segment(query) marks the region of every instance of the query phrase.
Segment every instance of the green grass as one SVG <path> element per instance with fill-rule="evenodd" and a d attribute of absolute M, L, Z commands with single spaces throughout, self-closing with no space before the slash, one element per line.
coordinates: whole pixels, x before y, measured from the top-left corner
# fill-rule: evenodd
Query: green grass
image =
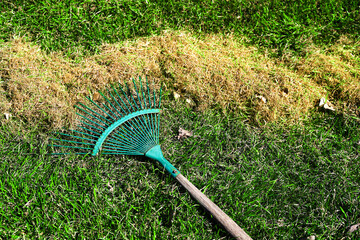
<path fill-rule="evenodd" d="M 313 42 L 320 44 L 332 44 L 342 35 L 348 35 L 359 40 L 360 24 L 360 8 L 358 2 L 351 0 L 334 1 L 330 0 L 312 0 L 290 1 L 266 0 L 253 1 L 249 0 L 239 1 L 190 1 L 156 1 L 148 0 L 130 1 L 106 0 L 94 1 L 75 1 L 71 0 L 61 1 L 24 1 L 20 0 L 12 1 L 5 1 L 0 8 L 0 39 L 6 40 L 14 36 L 27 36 L 47 50 L 52 51 L 62 50 L 71 53 L 77 52 L 81 49 L 95 51 L 102 42 L 112 43 L 131 38 L 158 34 L 167 29 L 188 29 L 199 34 L 214 33 L 233 33 L 239 36 L 246 36 L 251 42 L 264 48 L 276 49 L 276 54 L 281 55 L 287 51 L 299 53 Z"/>
<path fill-rule="evenodd" d="M 345 116 L 328 113 L 323 113 L 305 122 L 304 126 L 282 126 L 270 125 L 261 129 L 245 124 L 245 119 L 221 114 L 215 111 L 195 112 L 180 103 L 170 103 L 168 98 L 162 117 L 162 144 L 165 156 L 187 177 L 216 203 L 254 239 L 299 239 L 314 235 L 319 239 L 343 239 L 349 226 L 360 222 L 360 193 L 359 161 L 360 137 L 358 121 Z M 145 158 L 125 157 L 50 157 L 46 147 L 48 134 L 38 129 L 27 129 L 26 124 L 15 125 L 17 119 L 13 118 L 14 125 L 1 124 L 0 134 L 0 239 L 36 238 L 65 239 L 78 238 L 101 239 L 230 239 L 229 235 L 158 164 Z M 69 54 L 81 54 L 95 51 L 103 43 L 114 43 L 125 39 L 158 34 L 167 29 L 188 29 L 198 34 L 215 33 L 233 33 L 240 37 L 245 36 L 251 43 L 266 49 L 276 49 L 275 54 L 280 55 L 288 51 L 299 53 L 312 43 L 332 45 L 341 35 L 348 35 L 358 41 L 360 8 L 355 1 L 248 1 L 111 1 L 4 1 L 0 7 L 0 41 L 6 41 L 15 36 L 26 36 L 48 51 L 63 51 Z M 197 136 L 181 141 L 175 138 L 179 127 L 194 131 Z M 351 239 L 360 239 L 358 231 L 347 237 Z"/>
<path fill-rule="evenodd" d="M 302 127 L 282 128 L 275 126 L 265 129 L 255 128 L 245 124 L 242 119 L 227 117 L 214 111 L 201 113 L 195 112 L 179 103 L 166 103 L 162 116 L 161 141 L 165 156 L 191 181 L 230 216 L 254 239 L 298 239 L 316 234 L 317 239 L 339 239 L 346 235 L 347 228 L 360 221 L 360 186 L 359 165 L 360 137 L 358 123 L 352 119 L 331 114 L 313 119 Z M 39 135 L 35 132 L 24 135 L 2 125 L 0 133 L 0 149 L 2 160 L 0 164 L 0 237 L 4 239 L 13 238 L 47 238 L 64 239 L 75 238 L 100 239 L 227 239 L 231 238 L 169 174 L 156 163 L 144 158 L 126 157 L 51 157 L 47 155 L 46 142 L 47 135 Z M 193 131 L 197 136 L 180 141 L 175 138 L 179 127 Z M 356 239 L 360 236 L 357 231 L 349 238 Z"/>

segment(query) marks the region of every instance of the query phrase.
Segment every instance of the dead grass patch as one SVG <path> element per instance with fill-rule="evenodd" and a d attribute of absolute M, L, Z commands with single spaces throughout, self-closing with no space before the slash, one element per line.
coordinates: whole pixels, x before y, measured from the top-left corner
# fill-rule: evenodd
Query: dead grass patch
<path fill-rule="evenodd" d="M 305 115 L 317 105 L 320 98 L 330 94 L 332 102 L 340 100 L 344 103 L 348 103 L 353 107 L 360 102 L 359 67 L 358 57 L 345 59 L 335 52 L 326 54 L 315 51 L 306 58 L 300 59 L 295 70 L 289 68 L 284 64 L 275 61 L 262 54 L 254 47 L 247 47 L 240 41 L 230 36 L 210 35 L 201 39 L 197 38 L 186 32 L 165 32 L 163 35 L 143 38 L 111 45 L 107 44 L 103 45 L 99 54 L 82 58 L 81 61 L 76 62 L 63 56 L 59 53 L 46 54 L 37 46 L 19 39 L 3 44 L 0 49 L 0 112 L 8 112 L 26 119 L 28 123 L 35 124 L 41 123 L 51 128 L 72 124 L 75 119 L 73 104 L 82 100 L 83 96 L 108 87 L 110 83 L 123 82 L 132 77 L 146 76 L 157 85 L 163 83 L 167 91 L 179 93 L 182 100 L 190 98 L 200 110 L 208 108 L 219 108 L 225 111 L 245 112 L 254 122 L 264 122 L 284 120 L 292 123 Z"/>
<path fill-rule="evenodd" d="M 331 99 L 337 102 L 342 111 L 351 112 L 358 112 L 356 107 L 360 106 L 360 67 L 360 42 L 356 43 L 352 42 L 343 36 L 338 43 L 329 48 L 324 51 L 315 51 L 307 57 L 302 59 L 296 69 L 297 74 L 301 76 L 309 76 L 315 83 L 324 88 Z"/>

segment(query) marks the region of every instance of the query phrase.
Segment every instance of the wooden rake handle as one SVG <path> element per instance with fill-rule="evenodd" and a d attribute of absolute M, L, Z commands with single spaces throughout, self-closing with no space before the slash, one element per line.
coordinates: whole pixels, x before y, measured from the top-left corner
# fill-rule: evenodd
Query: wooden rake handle
<path fill-rule="evenodd" d="M 179 174 L 175 177 L 181 185 L 189 191 L 189 192 L 203 207 L 210 212 L 235 239 L 240 240 L 251 240 L 252 238 L 242 229 L 225 213 L 214 203 L 196 187 L 185 177 L 181 174 Z"/>

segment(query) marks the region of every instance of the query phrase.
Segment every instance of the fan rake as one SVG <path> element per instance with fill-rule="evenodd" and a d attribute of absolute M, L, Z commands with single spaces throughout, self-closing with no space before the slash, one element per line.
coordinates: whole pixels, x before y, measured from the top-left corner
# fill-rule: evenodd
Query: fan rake
<path fill-rule="evenodd" d="M 139 84 L 138 86 L 133 78 L 133 89 L 126 83 L 124 88 L 119 84 L 118 88 L 112 85 L 111 89 L 107 89 L 107 94 L 98 91 L 102 98 L 101 102 L 97 101 L 94 94 L 93 98 L 86 97 L 90 106 L 80 103 L 74 107 L 80 111 L 76 113 L 81 117 L 77 130 L 69 130 L 71 133 L 57 132 L 58 138 L 51 138 L 52 142 L 51 146 L 57 149 L 71 150 L 71 152 L 54 152 L 53 155 L 72 154 L 90 154 L 93 156 L 100 154 L 140 155 L 148 157 L 157 161 L 207 210 L 211 213 L 234 238 L 247 240 L 251 238 L 226 214 L 197 188 L 174 167 L 169 161 L 164 158 L 159 142 L 159 134 L 161 98 L 161 92 L 157 95 L 155 90 L 150 90 L 148 80 L 144 87 L 139 77 Z"/>

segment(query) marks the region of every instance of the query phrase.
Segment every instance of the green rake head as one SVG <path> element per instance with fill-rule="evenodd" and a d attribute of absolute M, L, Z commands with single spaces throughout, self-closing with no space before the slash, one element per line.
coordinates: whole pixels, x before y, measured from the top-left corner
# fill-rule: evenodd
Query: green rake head
<path fill-rule="evenodd" d="M 80 103 L 75 107 L 79 110 L 78 114 L 81 118 L 78 128 L 82 130 L 71 130 L 72 135 L 64 132 L 56 133 L 60 138 L 51 138 L 53 142 L 51 146 L 57 149 L 72 149 L 74 154 L 90 154 L 94 156 L 100 154 L 143 155 L 157 161 L 176 179 L 190 192 L 192 196 L 196 199 L 237 239 L 251 239 L 237 224 L 188 180 L 168 161 L 164 157 L 159 144 L 159 129 L 160 117 L 161 93 L 157 96 L 155 91 L 150 91 L 148 81 L 146 81 L 146 86 L 142 85 L 141 77 L 137 86 L 133 78 L 134 89 L 133 93 L 128 85 L 123 89 L 120 84 L 118 90 L 112 85 L 107 91 L 106 95 L 99 91 L 103 101 L 96 101 L 86 96 L 90 106 Z M 55 152 L 56 155 L 63 154 L 70 154 L 67 152 Z"/>
<path fill-rule="evenodd" d="M 99 102 L 87 97 L 88 102 L 88 106 L 81 103 L 75 106 L 79 111 L 77 114 L 81 117 L 80 123 L 77 130 L 70 130 L 71 134 L 60 132 L 56 133 L 60 138 L 50 138 L 53 142 L 52 146 L 58 149 L 72 149 L 71 153 L 76 154 L 90 154 L 95 156 L 101 152 L 101 154 L 143 155 L 144 155 L 152 148 L 159 145 L 159 131 L 161 96 L 161 88 L 159 95 L 150 90 L 147 79 L 144 87 L 139 77 L 139 87 L 133 78 L 133 82 L 134 87 L 132 92 L 127 83 L 124 89 L 119 83 L 118 90 L 112 84 L 111 89 L 107 89 L 106 95 L 100 91 L 99 92 L 103 100 Z M 55 155 L 70 154 L 69 152 L 63 151 L 52 153 Z"/>

